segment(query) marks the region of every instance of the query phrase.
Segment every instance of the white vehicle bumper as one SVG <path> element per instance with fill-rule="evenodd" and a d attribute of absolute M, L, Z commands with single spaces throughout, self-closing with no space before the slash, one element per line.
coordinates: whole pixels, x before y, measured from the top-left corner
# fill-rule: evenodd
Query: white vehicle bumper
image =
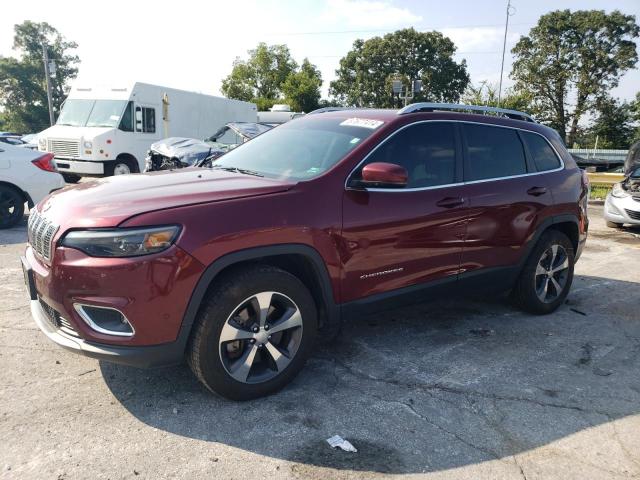
<path fill-rule="evenodd" d="M 92 175 L 100 175 L 104 174 L 104 162 L 96 161 L 91 161 L 71 160 L 63 158 L 53 158 L 59 172 L 62 173 L 87 174 Z"/>
<path fill-rule="evenodd" d="M 606 221 L 622 224 L 640 225 L 640 200 L 634 200 L 631 196 L 623 198 L 618 198 L 614 197 L 610 194 L 608 194 L 605 202 L 604 211 L 604 217 Z"/>

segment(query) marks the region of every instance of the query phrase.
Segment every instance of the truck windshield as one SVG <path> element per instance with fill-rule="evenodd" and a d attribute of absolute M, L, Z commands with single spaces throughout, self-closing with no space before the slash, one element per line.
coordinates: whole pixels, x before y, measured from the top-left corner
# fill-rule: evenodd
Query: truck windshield
<path fill-rule="evenodd" d="M 353 126 L 355 122 L 341 118 L 322 119 L 318 118 L 306 118 L 289 122 L 262 134 L 230 151 L 222 156 L 212 164 L 212 168 L 235 169 L 274 178 L 284 178 L 298 180 L 306 180 L 316 177 L 328 170 L 365 139 L 373 133 L 374 129 L 360 126 Z"/>
<path fill-rule="evenodd" d="M 123 112 L 127 104 L 127 100 L 102 100 L 68 99 L 64 105 L 57 122 L 58 125 L 66 125 L 82 127 L 114 127 L 118 126 Z"/>

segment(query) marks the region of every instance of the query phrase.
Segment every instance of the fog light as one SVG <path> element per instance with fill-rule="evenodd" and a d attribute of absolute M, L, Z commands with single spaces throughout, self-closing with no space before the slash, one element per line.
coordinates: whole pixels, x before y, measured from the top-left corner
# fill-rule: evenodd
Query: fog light
<path fill-rule="evenodd" d="M 119 310 L 108 307 L 101 307 L 83 304 L 74 303 L 74 308 L 82 319 L 94 330 L 100 333 L 117 336 L 124 336 L 128 337 L 133 336 L 135 332 L 128 320 Z"/>

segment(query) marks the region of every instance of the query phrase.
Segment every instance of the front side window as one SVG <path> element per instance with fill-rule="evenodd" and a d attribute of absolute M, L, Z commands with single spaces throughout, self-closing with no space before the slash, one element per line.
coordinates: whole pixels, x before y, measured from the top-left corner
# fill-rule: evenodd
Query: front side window
<path fill-rule="evenodd" d="M 362 168 L 367 164 L 378 162 L 392 163 L 404 167 L 408 174 L 408 182 L 406 188 L 424 188 L 455 183 L 456 163 L 456 148 L 455 125 L 451 123 L 443 123 L 429 122 L 410 126 L 398 132 L 377 148 L 367 159 L 354 175 L 354 179 L 360 178 Z"/>
<path fill-rule="evenodd" d="M 133 123 L 133 102 L 129 101 L 125 110 L 123 113 L 121 121 L 119 127 L 120 130 L 127 132 L 134 132 Z"/>
<path fill-rule="evenodd" d="M 520 132 L 526 143 L 531 156 L 538 172 L 553 170 L 560 167 L 560 161 L 555 152 L 546 140 L 541 136 L 537 134 L 525 132 Z"/>
<path fill-rule="evenodd" d="M 466 181 L 472 181 L 503 178 L 527 173 L 525 156 L 523 146 L 516 130 L 508 128 L 481 125 L 463 124 L 463 129 L 465 134 L 467 153 L 464 176 Z"/>

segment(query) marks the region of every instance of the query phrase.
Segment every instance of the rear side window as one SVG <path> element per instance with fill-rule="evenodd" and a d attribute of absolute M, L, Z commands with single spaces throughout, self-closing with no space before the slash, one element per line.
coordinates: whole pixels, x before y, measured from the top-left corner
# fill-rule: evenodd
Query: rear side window
<path fill-rule="evenodd" d="M 467 156 L 465 166 L 465 181 L 472 181 L 499 178 L 523 174 L 527 173 L 524 149 L 516 130 L 507 128 L 479 125 L 463 124 L 467 148 Z"/>
<path fill-rule="evenodd" d="M 407 188 L 422 188 L 455 183 L 456 163 L 456 148 L 455 125 L 451 123 L 437 123 L 429 122 L 410 126 L 398 132 L 376 149 L 362 166 L 376 162 L 394 163 L 402 166 L 407 170 L 408 176 Z"/>
<path fill-rule="evenodd" d="M 521 132 L 522 135 L 535 164 L 537 171 L 541 172 L 555 169 L 560 167 L 560 161 L 555 152 L 546 140 L 541 136 L 536 134 L 525 132 Z"/>

